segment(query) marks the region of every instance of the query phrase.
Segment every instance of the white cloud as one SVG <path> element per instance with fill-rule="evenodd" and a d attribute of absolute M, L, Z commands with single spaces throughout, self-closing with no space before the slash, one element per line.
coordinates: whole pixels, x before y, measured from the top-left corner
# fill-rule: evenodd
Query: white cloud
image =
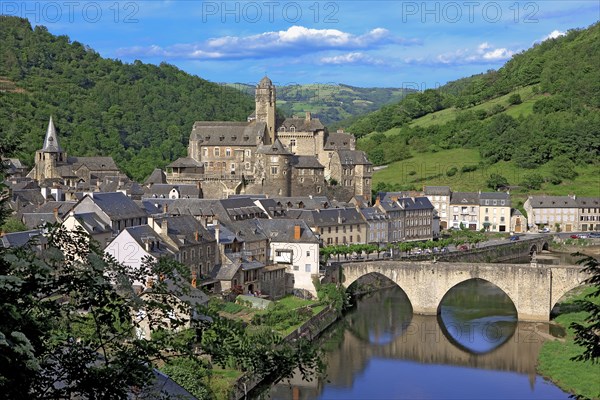
<path fill-rule="evenodd" d="M 544 41 L 548 39 L 555 39 L 561 36 L 567 35 L 565 34 L 567 33 L 562 31 L 556 30 L 555 30 L 540 40 L 543 41 Z"/>
<path fill-rule="evenodd" d="M 389 44 L 413 45 L 420 42 L 416 40 L 393 37 L 390 32 L 383 28 L 376 28 L 362 35 L 357 35 L 335 29 L 314 29 L 301 26 L 292 26 L 286 30 L 265 32 L 259 34 L 244 36 L 226 36 L 210 39 L 203 42 L 183 44 L 178 44 L 166 47 L 155 46 L 122 48 L 117 51 L 118 56 L 158 56 L 168 58 L 203 59 L 235 59 L 258 58 L 270 58 L 290 56 L 298 56 L 326 50 L 347 50 L 370 49 Z"/>
<path fill-rule="evenodd" d="M 498 48 L 487 42 L 483 42 L 473 49 L 467 48 L 458 49 L 450 52 L 442 53 L 432 57 L 407 59 L 406 63 L 417 64 L 440 65 L 456 65 L 479 64 L 487 64 L 495 62 L 509 60 L 516 52 L 506 48 Z"/>
<path fill-rule="evenodd" d="M 322 57 L 319 61 L 323 64 L 332 64 L 336 65 L 349 64 L 361 64 L 382 65 L 383 61 L 372 57 L 360 52 L 352 52 L 350 53 L 327 57 Z"/>

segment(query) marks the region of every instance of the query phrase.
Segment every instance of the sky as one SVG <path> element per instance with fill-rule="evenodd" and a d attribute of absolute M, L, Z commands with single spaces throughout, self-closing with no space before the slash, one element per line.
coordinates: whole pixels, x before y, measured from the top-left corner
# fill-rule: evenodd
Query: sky
<path fill-rule="evenodd" d="M 449 81 L 499 68 L 514 55 L 541 41 L 562 35 L 570 29 L 587 27 L 600 19 L 600 0 L 570 1 L 356 1 L 283 1 L 275 0 L 253 1 L 194 1 L 190 0 L 110 1 L 10 1 L 0 0 L 0 13 L 28 18 L 33 25 L 46 25 L 52 34 L 64 35 L 91 47 L 103 56 L 129 62 L 136 60 L 156 64 L 166 62 L 210 81 L 256 84 L 266 73 L 276 85 L 301 84 L 345 84 L 363 87 L 399 87 L 423 90 L 440 86 Z"/>

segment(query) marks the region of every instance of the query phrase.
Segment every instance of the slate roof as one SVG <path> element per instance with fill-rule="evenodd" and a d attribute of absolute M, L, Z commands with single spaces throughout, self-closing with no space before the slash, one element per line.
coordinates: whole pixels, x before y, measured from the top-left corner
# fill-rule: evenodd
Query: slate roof
<path fill-rule="evenodd" d="M 54 125 L 52 116 L 50 116 L 47 131 L 46 133 L 42 150 L 45 152 L 54 153 L 59 153 L 63 152 L 63 151 L 58 141 L 56 130 Z"/>
<path fill-rule="evenodd" d="M 369 221 L 384 220 L 389 219 L 388 215 L 384 213 L 379 209 L 375 207 L 365 207 L 367 208 L 362 208 L 359 210 L 366 220 Z"/>
<path fill-rule="evenodd" d="M 578 208 L 579 205 L 577 200 L 569 196 L 529 196 L 528 200 L 532 208 Z"/>
<path fill-rule="evenodd" d="M 325 140 L 324 147 L 325 150 L 343 150 L 341 149 L 352 150 L 352 142 L 354 141 L 354 137 L 351 134 L 339 132 L 332 132 L 327 135 Z"/>
<path fill-rule="evenodd" d="M 580 208 L 596 208 L 600 207 L 600 198 L 598 197 L 577 197 L 576 200 Z"/>
<path fill-rule="evenodd" d="M 292 155 L 282 144 L 279 139 L 275 139 L 273 144 L 266 145 L 260 144 L 257 149 L 257 154 L 274 155 Z"/>
<path fill-rule="evenodd" d="M 167 234 L 172 241 L 178 246 L 182 246 L 188 243 L 194 244 L 201 243 L 205 243 L 214 240 L 214 235 L 210 233 L 207 229 L 203 227 L 201 223 L 191 215 L 180 215 L 178 216 L 167 216 L 160 218 L 155 218 L 155 222 L 162 226 L 162 224 L 166 219 L 168 228 L 167 230 Z M 197 231 L 199 238 L 196 242 L 195 235 Z"/>
<path fill-rule="evenodd" d="M 396 201 L 406 210 L 425 210 L 429 209 L 433 210 L 434 208 L 432 204 L 427 197 L 416 197 L 412 198 L 401 198 Z"/>
<path fill-rule="evenodd" d="M 98 216 L 96 213 L 91 212 L 89 213 L 84 213 L 74 214 L 73 216 L 83 227 L 90 234 L 111 232 L 112 230 L 110 226 L 105 224 Z"/>
<path fill-rule="evenodd" d="M 495 201 L 497 202 L 496 206 L 505 206 L 510 207 L 511 203 L 510 194 L 505 192 L 481 192 L 479 195 L 480 201 L 480 205 L 486 205 L 484 201 L 489 200 Z M 501 204 L 501 201 L 504 201 L 504 204 Z"/>
<path fill-rule="evenodd" d="M 124 194 L 120 192 L 105 193 L 95 192 L 90 198 L 97 206 L 113 220 L 127 219 L 132 218 L 143 218 L 148 215 L 132 200 Z"/>
<path fill-rule="evenodd" d="M 54 213 L 23 213 L 20 218 L 27 228 L 32 229 L 45 225 L 47 223 L 56 223 L 58 222 L 55 217 Z"/>
<path fill-rule="evenodd" d="M 324 167 L 318 160 L 315 156 L 293 156 L 291 164 L 294 168 L 301 169 L 324 169 Z"/>
<path fill-rule="evenodd" d="M 357 150 L 339 150 L 338 152 L 340 159 L 341 165 L 369 165 L 373 164 L 369 161 L 365 152 Z"/>
<path fill-rule="evenodd" d="M 200 198 L 201 191 L 197 185 L 189 184 L 163 184 L 157 183 L 144 190 L 143 197 L 148 198 L 169 198 L 170 191 L 175 188 L 179 193 L 180 198 Z"/>
<path fill-rule="evenodd" d="M 451 190 L 449 186 L 424 186 L 424 190 L 423 191 L 425 195 L 437 195 L 450 196 L 451 194 Z"/>
<path fill-rule="evenodd" d="M 281 127 L 284 127 L 286 132 L 290 132 L 292 127 L 294 127 L 296 132 L 314 132 L 318 130 L 322 130 L 325 128 L 318 118 L 312 118 L 308 119 L 304 118 L 287 118 L 282 122 L 278 128 L 278 132 Z"/>
<path fill-rule="evenodd" d="M 261 80 L 258 85 L 259 88 L 268 88 L 273 86 L 273 84 L 271 80 L 265 75 Z"/>
<path fill-rule="evenodd" d="M 364 224 L 365 221 L 359 211 L 354 208 L 331 208 L 333 209 L 313 210 L 289 210 L 286 216 L 290 219 L 301 219 L 311 226 L 333 226 L 343 224 Z"/>
<path fill-rule="evenodd" d="M 145 241 L 154 241 L 159 243 L 158 246 L 155 246 L 147 252 L 158 258 L 159 256 L 174 255 L 178 250 L 164 242 L 164 240 L 160 240 L 160 235 L 156 232 L 148 225 L 138 225 L 140 226 L 129 227 L 125 228 L 119 235 L 119 236 L 126 232 L 134 239 L 139 246 L 145 249 Z"/>
<path fill-rule="evenodd" d="M 257 143 L 261 143 L 266 131 L 266 123 L 257 121 L 245 122 L 220 122 L 198 121 L 194 123 L 190 137 L 190 141 L 198 141 L 200 145 L 221 146 L 248 146 L 255 147 Z"/>
<path fill-rule="evenodd" d="M 16 248 L 25 246 L 29 244 L 35 244 L 37 243 L 42 244 L 47 243 L 47 239 L 43 235 L 43 230 L 39 229 L 34 230 L 24 231 L 21 232 L 7 233 L 0 237 L 0 242 L 4 248 Z"/>
<path fill-rule="evenodd" d="M 275 242 L 296 243 L 300 242 L 305 243 L 319 243 L 319 240 L 308 226 L 303 220 L 279 219 L 272 219 L 268 220 L 260 220 L 260 224 L 265 234 L 271 242 Z M 294 234 L 295 230 L 294 226 L 300 226 L 300 239 L 295 239 Z"/>
<path fill-rule="evenodd" d="M 188 157 L 181 157 L 183 158 L 179 158 L 166 166 L 169 168 L 175 168 L 196 167 L 203 167 L 204 164 L 192 158 Z"/>
<path fill-rule="evenodd" d="M 117 166 L 112 157 L 68 157 L 68 163 L 72 165 L 72 170 L 76 171 L 83 166 L 85 166 L 91 171 L 119 171 Z"/>
<path fill-rule="evenodd" d="M 467 204 L 471 205 L 475 204 L 479 205 L 479 193 L 475 192 L 453 192 L 450 200 L 450 204 L 456 205 Z"/>
<path fill-rule="evenodd" d="M 284 207 L 290 209 L 297 208 L 301 208 L 299 203 L 302 203 L 304 209 L 323 209 L 331 207 L 333 202 L 329 200 L 326 196 L 314 196 L 310 197 L 302 196 L 295 197 L 273 197 L 273 200 L 276 201 L 278 206 Z"/>
<path fill-rule="evenodd" d="M 162 169 L 156 168 L 155 168 L 148 178 L 146 180 L 143 185 L 160 184 L 164 184 L 167 182 L 166 179 L 166 174 Z"/>

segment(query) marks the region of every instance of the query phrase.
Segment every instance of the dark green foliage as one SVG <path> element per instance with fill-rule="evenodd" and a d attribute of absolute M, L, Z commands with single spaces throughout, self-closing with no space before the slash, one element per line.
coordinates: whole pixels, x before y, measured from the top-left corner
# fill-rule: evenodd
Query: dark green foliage
<path fill-rule="evenodd" d="M 449 177 L 455 176 L 458 171 L 459 170 L 455 167 L 452 167 L 446 171 L 446 175 Z"/>
<path fill-rule="evenodd" d="M 25 231 L 28 229 L 21 221 L 14 217 L 7 218 L 3 225 L 0 226 L 0 232 L 8 233 L 12 232 L 16 232 Z"/>
<path fill-rule="evenodd" d="M 68 37 L 51 35 L 46 28 L 39 26 L 32 30 L 28 21 L 20 18 L 0 16 L 0 79 L 9 81 L 24 92 L 14 91 L 0 92 L 0 138 L 19 138 L 20 150 L 12 154 L 32 164 L 34 151 L 41 148 L 48 119 L 52 115 L 58 129 L 61 143 L 70 155 L 83 156 L 110 155 L 124 171 L 139 181 L 157 167 L 163 167 L 171 161 L 186 154 L 187 141 L 194 120 L 245 120 L 254 108 L 252 97 L 231 88 L 218 85 L 188 74 L 169 64 L 156 66 L 136 61 L 132 64 L 102 58 L 93 50 L 77 42 L 71 42 Z"/>
<path fill-rule="evenodd" d="M 169 378 L 176 382 L 197 398 L 204 400 L 213 399 L 214 397 L 206 383 L 206 379 L 210 376 L 210 366 L 206 361 L 202 362 L 198 362 L 187 359 L 178 358 L 170 361 L 160 369 L 169 376 Z"/>
<path fill-rule="evenodd" d="M 580 254 L 575 254 L 579 256 L 585 256 L 578 263 L 585 266 L 584 271 L 591 276 L 586 279 L 585 283 L 593 286 L 595 290 L 590 294 L 586 300 L 581 300 L 577 302 L 590 315 L 585 319 L 586 325 L 572 322 L 571 327 L 575 332 L 575 342 L 584 348 L 583 353 L 573 359 L 577 361 L 589 361 L 593 363 L 600 363 L 600 302 L 592 300 L 600 298 L 600 264 L 597 258 Z"/>
<path fill-rule="evenodd" d="M 509 95 L 508 101 L 510 105 L 517 105 L 522 103 L 522 101 L 521 96 L 517 93 L 510 96 Z"/>
<path fill-rule="evenodd" d="M 477 170 L 477 165 L 464 165 L 461 169 L 461 173 L 473 172 L 473 171 Z"/>
<path fill-rule="evenodd" d="M 492 173 L 488 179 L 486 183 L 488 187 L 494 190 L 497 190 L 501 188 L 509 186 L 508 185 L 508 181 L 505 177 L 501 175 L 496 173 Z"/>

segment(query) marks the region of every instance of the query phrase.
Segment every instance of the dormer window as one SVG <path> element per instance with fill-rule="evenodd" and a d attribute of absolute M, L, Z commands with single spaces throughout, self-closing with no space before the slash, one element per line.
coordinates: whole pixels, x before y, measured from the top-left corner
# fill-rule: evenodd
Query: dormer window
<path fill-rule="evenodd" d="M 249 140 L 249 136 L 244 136 L 243 139 L 244 141 L 248 141 Z"/>
<path fill-rule="evenodd" d="M 295 126 L 292 125 L 290 128 L 290 132 L 295 132 L 296 130 Z"/>
<path fill-rule="evenodd" d="M 285 132 L 286 131 L 284 126 L 281 126 L 279 129 L 280 132 Z"/>
<path fill-rule="evenodd" d="M 222 141 L 225 139 L 225 135 L 224 137 L 223 135 L 219 137 L 219 140 Z"/>
<path fill-rule="evenodd" d="M 232 138 L 232 141 L 236 141 L 237 140 L 237 136 L 232 136 L 231 140 Z"/>

